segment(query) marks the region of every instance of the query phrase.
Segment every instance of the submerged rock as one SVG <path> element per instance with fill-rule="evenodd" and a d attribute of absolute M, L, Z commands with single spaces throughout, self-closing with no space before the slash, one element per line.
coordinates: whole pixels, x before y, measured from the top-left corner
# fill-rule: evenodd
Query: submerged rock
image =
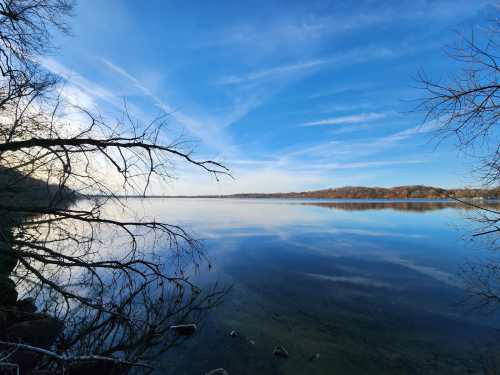
<path fill-rule="evenodd" d="M 189 336 L 195 333 L 197 329 L 197 325 L 195 324 L 183 324 L 179 325 L 175 325 L 170 327 L 171 330 L 175 331 L 176 334 L 183 336 Z"/>
<path fill-rule="evenodd" d="M 281 346 L 276 346 L 273 351 L 273 355 L 276 357 L 284 358 L 288 358 L 289 356 L 289 354 L 285 348 Z"/>
<path fill-rule="evenodd" d="M 217 368 L 217 369 L 212 370 L 205 374 L 206 375 L 229 375 L 227 371 L 225 369 L 221 368 Z"/>
<path fill-rule="evenodd" d="M 230 336 L 234 338 L 235 337 L 239 336 L 239 334 L 236 330 L 232 330 L 229 334 Z"/>
<path fill-rule="evenodd" d="M 315 353 L 315 354 L 309 357 L 309 361 L 312 362 L 320 358 L 320 353 Z"/>

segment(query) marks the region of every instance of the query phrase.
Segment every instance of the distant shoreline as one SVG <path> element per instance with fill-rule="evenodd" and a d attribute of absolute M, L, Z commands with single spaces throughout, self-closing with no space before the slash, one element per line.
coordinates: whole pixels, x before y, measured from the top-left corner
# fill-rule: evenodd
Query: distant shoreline
<path fill-rule="evenodd" d="M 122 195 L 116 197 L 125 198 L 137 198 L 158 199 L 163 198 L 167 199 L 180 198 L 192 199 L 196 198 L 213 199 L 311 199 L 370 200 L 399 200 L 403 201 L 416 200 L 446 200 L 453 201 L 457 199 L 480 201 L 496 200 L 500 199 L 500 189 L 471 189 L 467 188 L 451 189 L 445 189 L 428 186 L 418 185 L 413 185 L 409 186 L 402 186 L 390 188 L 368 187 L 348 187 L 300 192 L 278 193 L 247 193 L 219 195 Z M 107 195 L 93 195 L 93 197 L 110 197 Z"/>
<path fill-rule="evenodd" d="M 458 200 L 450 198 L 320 198 L 298 197 L 263 197 L 217 196 L 163 196 L 155 195 L 151 196 L 133 195 L 115 195 L 114 197 L 122 199 L 181 199 L 192 200 L 199 199 L 222 200 L 241 199 L 260 200 L 264 201 L 266 200 L 301 201 L 345 203 L 430 203 L 446 203 L 459 204 L 463 202 L 468 203 L 496 203 L 500 202 L 500 198 L 462 198 Z M 88 198 L 110 198 L 112 195 L 89 195 Z"/>

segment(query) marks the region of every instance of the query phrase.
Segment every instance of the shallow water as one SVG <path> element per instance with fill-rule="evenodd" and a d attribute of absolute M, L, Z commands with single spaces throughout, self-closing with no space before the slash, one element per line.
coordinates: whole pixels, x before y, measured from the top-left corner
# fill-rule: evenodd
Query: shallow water
<path fill-rule="evenodd" d="M 317 201 L 251 199 L 151 199 L 129 203 L 143 207 L 147 213 L 169 222 L 182 225 L 203 240 L 204 248 L 214 267 L 209 271 L 202 267 L 196 277 L 197 282 L 208 287 L 215 282 L 233 287 L 222 304 L 208 314 L 196 336 L 165 356 L 163 374 L 204 374 L 212 369 L 222 367 L 230 374 L 416 374 L 483 373 L 484 366 L 496 366 L 491 356 L 498 349 L 496 329 L 500 327 L 499 313 L 477 309 L 477 301 L 466 299 L 467 266 L 473 262 L 478 265 L 496 261 L 488 241 L 470 241 L 475 225 L 470 221 L 473 211 L 460 208 L 458 204 L 445 202 Z M 272 353 L 275 345 L 281 345 L 290 353 L 287 359 L 275 358 Z M 231 329 L 240 334 L 230 338 Z"/>

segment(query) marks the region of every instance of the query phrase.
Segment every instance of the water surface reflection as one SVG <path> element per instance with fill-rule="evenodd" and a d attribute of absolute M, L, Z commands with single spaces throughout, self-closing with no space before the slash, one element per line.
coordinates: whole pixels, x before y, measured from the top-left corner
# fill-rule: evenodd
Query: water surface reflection
<path fill-rule="evenodd" d="M 364 202 L 360 203 L 286 200 L 219 199 L 159 199 L 133 203 L 150 213 L 180 223 L 202 238 L 214 268 L 212 272 L 199 274 L 196 281 L 203 283 L 217 282 L 234 285 L 223 307 L 217 309 L 206 323 L 196 339 L 165 357 L 168 373 L 202 374 L 214 368 L 223 367 L 231 374 L 314 374 L 337 373 L 347 374 L 462 373 L 483 373 L 484 348 L 496 348 L 494 332 L 500 327 L 499 318 L 471 309 L 464 302 L 463 265 L 472 260 L 491 260 L 493 255 L 484 242 L 463 241 L 473 229 L 468 218 L 471 212 L 449 202 Z M 285 347 L 290 355 L 288 359 L 275 358 L 272 353 L 277 344 Z M 236 338 L 228 335 L 233 329 L 240 333 Z"/>

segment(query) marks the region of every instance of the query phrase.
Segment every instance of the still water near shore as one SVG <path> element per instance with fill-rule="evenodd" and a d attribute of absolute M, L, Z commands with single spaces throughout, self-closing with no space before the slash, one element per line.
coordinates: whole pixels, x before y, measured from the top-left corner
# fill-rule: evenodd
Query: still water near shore
<path fill-rule="evenodd" d="M 496 261 L 496 254 L 486 240 L 470 241 L 475 226 L 469 219 L 474 213 L 450 202 L 312 201 L 252 199 L 151 199 L 147 200 L 129 200 L 127 204 L 167 222 L 181 225 L 203 241 L 204 250 L 214 267 L 210 270 L 202 266 L 193 280 L 205 287 L 215 284 L 232 286 L 222 305 L 209 312 L 194 337 L 165 355 L 163 374 L 204 374 L 212 369 L 222 367 L 230 374 L 405 374 L 482 373 L 483 366 L 496 366 L 492 356 L 498 348 L 499 312 L 477 309 L 476 300 L 466 299 L 467 280 L 475 275 L 467 274 L 471 264 L 486 265 Z M 290 358 L 275 358 L 272 353 L 277 344 L 287 349 Z M 239 333 L 235 338 L 228 334 L 233 330 Z"/>

